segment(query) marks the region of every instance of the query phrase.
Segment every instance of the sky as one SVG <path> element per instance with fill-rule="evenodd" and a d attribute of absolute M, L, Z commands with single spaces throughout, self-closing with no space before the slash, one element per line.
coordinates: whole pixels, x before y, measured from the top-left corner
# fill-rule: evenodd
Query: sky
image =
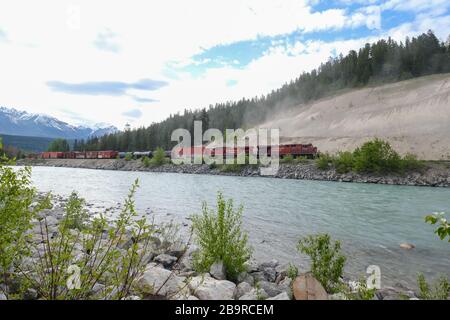
<path fill-rule="evenodd" d="M 443 42 L 450 34 L 450 0 L 355 0 L 221 0 L 130 0 L 126 1 L 104 0 L 35 0 L 0 1 L 0 106 L 36 113 L 44 113 L 75 125 L 92 125 L 96 123 L 110 123 L 122 130 L 127 122 L 133 127 L 146 126 L 183 110 L 207 107 L 211 104 L 262 95 L 317 67 L 329 58 L 389 36 L 399 41 L 432 29 Z"/>

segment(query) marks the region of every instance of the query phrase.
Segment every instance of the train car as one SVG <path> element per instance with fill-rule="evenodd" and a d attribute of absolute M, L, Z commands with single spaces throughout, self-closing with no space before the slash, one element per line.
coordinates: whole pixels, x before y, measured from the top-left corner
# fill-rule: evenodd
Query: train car
<path fill-rule="evenodd" d="M 98 159 L 114 159 L 118 157 L 119 153 L 120 152 L 114 151 L 99 151 L 98 154 Z"/>
<path fill-rule="evenodd" d="M 96 151 L 86 151 L 86 159 L 97 159 L 98 157 L 98 152 Z"/>
<path fill-rule="evenodd" d="M 86 157 L 86 152 L 75 152 L 75 159 L 85 159 Z"/>
<path fill-rule="evenodd" d="M 75 152 L 64 152 L 64 158 L 67 159 L 75 159 Z"/>
<path fill-rule="evenodd" d="M 153 154 L 151 151 L 142 151 L 144 152 L 138 151 L 140 152 L 134 152 L 132 153 L 134 158 L 143 158 L 145 156 L 149 158 L 151 158 Z"/>
<path fill-rule="evenodd" d="M 64 158 L 64 153 L 62 152 L 44 152 L 41 154 L 41 158 L 44 159 L 60 159 Z"/>

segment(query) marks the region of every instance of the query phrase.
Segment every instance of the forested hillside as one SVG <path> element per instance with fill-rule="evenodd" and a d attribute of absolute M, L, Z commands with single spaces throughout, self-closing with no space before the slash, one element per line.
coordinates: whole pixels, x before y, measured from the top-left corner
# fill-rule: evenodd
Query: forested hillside
<path fill-rule="evenodd" d="M 190 110 L 185 110 L 183 114 L 176 114 L 159 123 L 154 123 L 146 128 L 140 128 L 83 141 L 76 141 L 75 150 L 88 150 L 111 149 L 123 151 L 140 150 L 153 150 L 158 146 L 168 149 L 175 143 L 170 141 L 171 132 L 178 128 L 185 128 L 193 131 L 193 120 L 203 120 L 203 129 L 212 128 L 217 128 L 222 130 L 226 128 L 245 128 L 265 122 L 268 115 L 272 115 L 305 103 L 333 94 L 342 89 L 360 88 L 365 86 L 400 81 L 432 74 L 445 73 L 450 72 L 450 42 L 444 43 L 439 41 L 432 31 L 399 43 L 391 39 L 381 40 L 372 44 L 368 44 L 356 51 L 352 50 L 345 56 L 341 55 L 322 64 L 319 68 L 308 73 L 303 73 L 296 79 L 273 91 L 265 96 L 231 102 L 219 103 L 206 109 Z"/>

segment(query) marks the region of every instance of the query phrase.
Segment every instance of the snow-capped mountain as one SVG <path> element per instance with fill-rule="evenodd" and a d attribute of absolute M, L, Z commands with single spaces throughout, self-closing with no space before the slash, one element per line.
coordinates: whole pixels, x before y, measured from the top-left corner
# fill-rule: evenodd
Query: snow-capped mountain
<path fill-rule="evenodd" d="M 50 116 L 43 114 L 34 114 L 23 111 L 19 111 L 13 108 L 0 107 L 0 134 L 39 137 L 61 138 L 72 139 L 84 139 L 95 136 L 99 137 L 111 133 L 117 132 L 119 130 L 114 126 L 103 123 L 95 125 L 91 127 L 83 126 L 74 126 Z"/>

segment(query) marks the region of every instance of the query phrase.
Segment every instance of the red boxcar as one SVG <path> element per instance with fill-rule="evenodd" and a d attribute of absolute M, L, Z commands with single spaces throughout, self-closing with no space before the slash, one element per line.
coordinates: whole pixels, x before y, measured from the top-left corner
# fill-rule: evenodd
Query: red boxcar
<path fill-rule="evenodd" d="M 97 159 L 98 157 L 98 152 L 96 151 L 87 151 L 86 154 L 86 159 Z"/>
<path fill-rule="evenodd" d="M 65 152 L 64 154 L 64 158 L 67 159 L 74 159 L 75 157 L 75 152 Z"/>
<path fill-rule="evenodd" d="M 113 159 L 117 158 L 118 154 L 118 152 L 116 151 L 99 151 L 98 154 L 98 159 Z"/>
<path fill-rule="evenodd" d="M 75 159 L 85 159 L 86 157 L 86 153 L 84 152 L 75 152 Z"/>
<path fill-rule="evenodd" d="M 43 152 L 41 155 L 42 158 L 45 159 L 59 159 L 64 158 L 64 153 L 62 152 Z"/>

